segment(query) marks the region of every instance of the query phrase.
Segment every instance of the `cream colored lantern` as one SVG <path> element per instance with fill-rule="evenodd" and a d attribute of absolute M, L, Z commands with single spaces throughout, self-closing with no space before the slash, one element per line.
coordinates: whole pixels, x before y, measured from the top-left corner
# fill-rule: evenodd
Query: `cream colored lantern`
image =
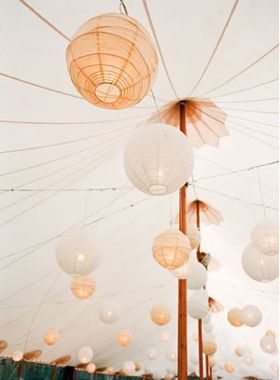
<path fill-rule="evenodd" d="M 171 319 L 171 313 L 169 309 L 164 305 L 154 305 L 150 313 L 151 320 L 156 324 L 160 326 L 166 325 Z"/>
<path fill-rule="evenodd" d="M 88 363 L 86 368 L 87 372 L 91 374 L 95 372 L 96 368 L 95 364 L 93 363 Z"/>
<path fill-rule="evenodd" d="M 251 236 L 251 240 L 254 247 L 260 252 L 266 255 L 275 255 L 279 253 L 279 235 L 278 226 L 276 223 L 269 221 L 262 221 L 256 225 L 252 231 Z"/>
<path fill-rule="evenodd" d="M 95 281 L 90 277 L 88 276 L 81 276 L 77 275 L 75 276 L 74 276 L 72 281 L 71 284 L 71 290 L 75 297 L 79 299 L 87 299 L 89 298 L 95 293 L 96 287 Z"/>
<path fill-rule="evenodd" d="M 52 345 L 56 344 L 59 339 L 59 335 L 57 331 L 58 330 L 50 329 L 45 333 L 44 338 L 44 342 L 48 345 Z"/>
<path fill-rule="evenodd" d="M 228 320 L 231 325 L 235 327 L 239 327 L 243 325 L 244 324 L 243 319 L 242 310 L 238 308 L 234 308 L 230 310 L 229 311 L 227 317 Z"/>
<path fill-rule="evenodd" d="M 132 333 L 128 330 L 122 330 L 118 332 L 117 339 L 117 344 L 123 347 L 126 347 L 131 343 L 132 339 Z"/>

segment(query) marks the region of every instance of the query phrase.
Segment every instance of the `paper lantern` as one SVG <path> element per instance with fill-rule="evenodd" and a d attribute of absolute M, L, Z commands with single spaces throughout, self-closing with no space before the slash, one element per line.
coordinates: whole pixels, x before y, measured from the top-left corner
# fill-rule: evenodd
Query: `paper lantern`
<path fill-rule="evenodd" d="M 242 317 L 244 324 L 248 325 L 246 326 L 254 327 L 258 325 L 261 322 L 262 318 L 262 314 L 259 309 L 255 306 L 251 305 L 248 305 L 244 307 L 242 311 Z"/>
<path fill-rule="evenodd" d="M 81 348 L 80 349 L 78 353 L 78 357 L 80 362 L 84 364 L 86 364 L 90 362 L 93 356 L 93 351 L 90 346 L 86 346 Z"/>
<path fill-rule="evenodd" d="M 227 371 L 225 372 L 232 373 L 234 372 L 234 365 L 230 363 L 225 363 L 224 365 L 224 369 Z"/>
<path fill-rule="evenodd" d="M 140 362 L 135 362 L 135 371 L 140 371 L 142 368 L 142 366 Z"/>
<path fill-rule="evenodd" d="M 95 364 L 93 363 L 88 363 L 86 368 L 87 372 L 91 374 L 95 372 L 96 368 Z"/>
<path fill-rule="evenodd" d="M 263 254 L 258 251 L 250 244 L 245 250 L 242 257 L 242 265 L 244 270 L 248 276 L 254 280 L 261 282 L 269 282 L 274 280 L 278 278 L 279 272 L 278 259 L 278 255 L 269 256 Z"/>
<path fill-rule="evenodd" d="M 250 365 L 252 365 L 254 361 L 252 357 L 250 356 L 245 356 L 244 359 L 245 364 Z"/>
<path fill-rule="evenodd" d="M 59 338 L 59 335 L 57 331 L 58 330 L 50 329 L 45 333 L 44 338 L 44 342 L 48 345 L 52 345 L 56 344 Z"/>
<path fill-rule="evenodd" d="M 277 348 L 276 340 L 272 337 L 268 336 L 265 336 L 261 338 L 260 342 L 260 346 L 263 351 L 267 353 L 273 353 Z"/>
<path fill-rule="evenodd" d="M 278 373 L 279 369 L 279 365 L 278 362 L 272 362 L 270 367 L 273 372 Z"/>
<path fill-rule="evenodd" d="M 172 274 L 176 277 L 180 279 L 187 279 L 187 285 L 188 289 L 199 289 L 205 286 L 208 277 L 206 268 L 200 263 L 195 259 L 192 256 L 187 263 L 180 267 L 171 271 Z"/>
<path fill-rule="evenodd" d="M 153 322 L 158 325 L 161 326 L 166 325 L 171 319 L 171 313 L 169 309 L 164 305 L 154 305 L 150 313 L 150 316 Z"/>
<path fill-rule="evenodd" d="M 213 355 L 217 350 L 217 345 L 215 341 L 206 339 L 206 341 L 204 338 L 203 343 L 203 350 L 204 354 L 210 356 L 208 355 Z"/>
<path fill-rule="evenodd" d="M 118 332 L 117 339 L 117 344 L 123 347 L 126 347 L 131 343 L 132 339 L 132 333 L 128 330 L 122 330 Z"/>
<path fill-rule="evenodd" d="M 165 195 L 173 193 L 186 184 L 192 172 L 194 163 L 194 158 L 191 146 L 187 137 L 179 130 L 163 124 L 155 124 L 142 127 L 139 131 L 135 133 L 126 146 L 124 156 L 124 165 L 127 177 L 136 188 L 141 191 L 150 195 Z"/>
<path fill-rule="evenodd" d="M 164 331 L 163 333 L 162 331 L 161 337 L 161 341 L 163 342 L 167 342 L 171 339 L 171 335 L 170 332 L 166 331 Z"/>
<path fill-rule="evenodd" d="M 187 236 L 189 239 L 191 246 L 192 249 L 195 249 L 199 246 L 201 241 L 201 237 L 200 232 L 195 226 L 189 225 L 187 229 Z"/>
<path fill-rule="evenodd" d="M 244 324 L 243 319 L 242 310 L 237 308 L 230 309 L 227 315 L 227 318 L 230 324 L 235 327 L 239 327 L 243 325 Z"/>
<path fill-rule="evenodd" d="M 262 221 L 255 226 L 251 233 L 251 240 L 254 247 L 260 252 L 266 255 L 274 255 L 278 254 L 279 250 L 279 237 L 278 228 L 277 224 L 270 221 Z"/>
<path fill-rule="evenodd" d="M 209 367 L 213 368 L 216 364 L 216 362 L 213 358 L 209 358 L 209 362 L 207 363 L 209 363 Z"/>
<path fill-rule="evenodd" d="M 12 359 L 17 362 L 18 361 L 22 360 L 23 356 L 23 352 L 19 350 L 15 351 L 12 355 Z"/>
<path fill-rule="evenodd" d="M 100 320 L 104 323 L 109 324 L 111 324 L 115 322 L 120 318 L 121 312 L 121 308 L 120 304 L 116 301 L 115 300 L 111 300 L 103 303 L 100 307 L 98 312 Z"/>
<path fill-rule="evenodd" d="M 245 345 L 241 345 L 243 346 L 237 346 L 235 347 L 235 351 L 234 351 L 236 355 L 240 357 L 245 356 L 250 356 L 252 353 L 252 351 L 249 346 Z"/>
<path fill-rule="evenodd" d="M 165 354 L 166 359 L 172 362 L 173 362 L 177 361 L 177 353 L 174 351 L 167 351 Z"/>
<path fill-rule="evenodd" d="M 114 373 L 114 369 L 112 367 L 108 367 L 106 370 L 106 374 L 112 375 Z"/>
<path fill-rule="evenodd" d="M 135 370 L 135 363 L 131 361 L 127 361 L 123 364 L 122 368 L 124 372 L 128 375 L 134 374 L 133 373 Z"/>
<path fill-rule="evenodd" d="M 74 276 L 72 281 L 71 284 L 71 290 L 75 297 L 79 299 L 87 299 L 91 297 L 94 293 L 96 289 L 96 285 L 94 280 L 88 276 L 83 276 L 77 275 L 75 276 Z"/>
<path fill-rule="evenodd" d="M 151 348 L 147 350 L 147 357 L 149 360 L 153 360 L 157 357 L 157 353 L 156 349 L 152 348 Z"/>
<path fill-rule="evenodd" d="M 154 81 L 157 72 L 158 62 L 155 48 L 147 32 L 138 21 L 125 15 L 114 13 L 106 13 L 93 18 L 84 23 L 77 31 L 71 40 L 66 53 L 67 66 L 72 81 L 78 92 L 91 103 L 104 108 L 119 109 L 131 107 L 141 101 L 149 91 Z"/>
<path fill-rule="evenodd" d="M 95 235 L 93 231 L 89 231 L 84 227 L 80 228 L 76 228 L 68 231 L 62 235 L 58 242 L 56 249 L 56 260 L 61 269 L 68 274 L 73 274 L 86 275 L 90 273 L 98 267 L 100 263 L 102 251 L 102 248 L 98 238 Z"/>
<path fill-rule="evenodd" d="M 269 336 L 275 339 L 276 339 L 276 335 L 275 332 L 274 332 L 271 330 L 267 330 L 265 334 L 267 336 Z"/>
<path fill-rule="evenodd" d="M 188 313 L 192 318 L 197 319 L 201 319 L 205 317 L 209 311 L 208 296 L 207 292 L 204 290 L 195 290 L 188 299 Z"/>

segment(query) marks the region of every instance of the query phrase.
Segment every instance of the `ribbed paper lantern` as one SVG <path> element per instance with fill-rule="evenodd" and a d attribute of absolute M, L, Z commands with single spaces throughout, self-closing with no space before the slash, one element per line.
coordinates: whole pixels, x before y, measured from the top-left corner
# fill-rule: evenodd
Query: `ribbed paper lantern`
<path fill-rule="evenodd" d="M 128 375 L 134 374 L 133 373 L 135 370 L 135 363 L 131 361 L 127 361 L 123 364 L 122 368 L 124 372 Z"/>
<path fill-rule="evenodd" d="M 121 308 L 120 304 L 116 301 L 115 300 L 111 300 L 103 303 L 99 309 L 98 313 L 101 321 L 107 324 L 111 324 L 115 322 L 120 318 L 121 312 Z"/>
<path fill-rule="evenodd" d="M 164 305 L 154 305 L 150 313 L 151 320 L 156 324 L 160 326 L 166 325 L 171 319 L 171 313 L 169 309 Z"/>
<path fill-rule="evenodd" d="M 44 342 L 48 345 L 52 345 L 56 344 L 59 339 L 59 335 L 57 331 L 58 330 L 50 329 L 45 333 L 44 338 Z"/>
<path fill-rule="evenodd" d="M 117 339 L 117 344 L 123 347 L 126 347 L 131 343 L 132 339 L 132 333 L 128 330 L 122 330 L 118 332 Z"/>
<path fill-rule="evenodd" d="M 180 279 L 187 279 L 187 285 L 188 289 L 199 289 L 205 286 L 208 277 L 206 268 L 200 263 L 192 256 L 187 263 L 180 267 L 171 271 L 172 274 L 176 277 Z"/>
<path fill-rule="evenodd" d="M 226 371 L 226 372 L 231 373 L 235 372 L 234 371 L 234 365 L 230 363 L 225 363 L 224 368 Z"/>
<path fill-rule="evenodd" d="M 87 299 L 91 297 L 94 293 L 96 289 L 96 285 L 94 280 L 88 276 L 81 276 L 77 275 L 75 276 L 74 276 L 72 281 L 71 284 L 71 290 L 75 297 L 79 299 Z"/>
<path fill-rule="evenodd" d="M 165 332 L 162 332 L 161 337 L 161 341 L 164 342 L 168 342 L 171 338 L 171 333 L 167 331 L 163 331 Z"/>
<path fill-rule="evenodd" d="M 86 368 L 87 372 L 91 374 L 95 372 L 96 368 L 95 364 L 93 363 L 88 363 Z"/>
<path fill-rule="evenodd" d="M 136 132 L 126 146 L 124 156 L 124 166 L 128 178 L 135 187 L 139 190 L 150 195 L 164 195 L 173 193 L 186 184 L 192 172 L 194 163 L 193 151 L 187 137 L 179 130 L 173 127 L 162 124 L 155 124 L 142 127 L 138 132 Z"/>
<path fill-rule="evenodd" d="M 256 225 L 252 231 L 251 236 L 251 240 L 254 247 L 260 252 L 266 255 L 274 255 L 278 254 L 279 250 L 279 237 L 278 228 L 277 224 L 270 221 L 262 221 Z"/>
<path fill-rule="evenodd" d="M 261 312 L 256 306 L 252 305 L 248 305 L 244 307 L 242 311 L 242 317 L 244 324 L 248 325 L 246 326 L 254 327 L 258 325 L 261 322 L 262 318 L 262 314 Z"/>
<path fill-rule="evenodd" d="M 267 330 L 265 334 L 267 336 L 269 336 L 275 339 L 276 339 L 276 335 L 275 332 L 274 332 L 271 330 Z"/>
<path fill-rule="evenodd" d="M 193 293 L 188 299 L 188 313 L 192 318 L 197 319 L 201 319 L 205 317 L 209 311 L 208 296 L 207 292 L 204 290 L 197 290 L 193 292 Z"/>
<path fill-rule="evenodd" d="M 260 346 L 263 351 L 267 353 L 273 353 L 277 348 L 276 340 L 272 337 L 268 336 L 265 336 L 261 338 L 260 342 Z"/>
<path fill-rule="evenodd" d="M 93 356 L 93 349 L 92 351 L 91 347 L 86 346 L 84 347 L 83 347 L 79 350 L 78 355 L 79 361 L 84 364 L 86 364 L 90 362 Z"/>
<path fill-rule="evenodd" d="M 207 340 L 203 340 L 203 351 L 205 355 L 213 355 L 217 350 L 217 345 L 215 341 L 206 339 Z"/>
<path fill-rule="evenodd" d="M 279 274 L 278 255 L 271 256 L 265 255 L 256 250 L 251 244 L 245 250 L 242 257 L 242 262 L 243 268 L 247 275 L 251 278 L 257 281 L 262 282 L 269 282 L 275 280 Z"/>
<path fill-rule="evenodd" d="M 243 325 L 244 324 L 243 319 L 242 310 L 237 308 L 230 309 L 227 315 L 227 318 L 230 324 L 235 327 L 239 327 Z"/>
<path fill-rule="evenodd" d="M 195 226 L 189 225 L 187 229 L 187 237 L 189 238 L 191 246 L 192 249 L 196 249 L 200 244 L 201 238 L 200 232 Z"/>
<path fill-rule="evenodd" d="M 154 360 L 157 356 L 157 350 L 153 348 L 151 348 L 147 350 L 147 358 L 150 360 Z"/>
<path fill-rule="evenodd" d="M 18 361 L 22 360 L 23 356 L 23 352 L 19 350 L 15 351 L 12 355 L 12 359 L 17 362 Z"/>
<path fill-rule="evenodd" d="M 92 231 L 88 231 L 85 227 L 77 228 L 70 230 L 63 234 L 58 242 L 56 249 L 56 257 L 58 264 L 63 271 L 69 274 L 75 274 L 86 275 L 90 273 L 98 267 L 100 263 L 102 251 L 102 248 L 99 240 Z"/>
<path fill-rule="evenodd" d="M 178 230 L 170 229 L 157 236 L 154 238 L 152 250 L 154 259 L 163 267 L 167 269 L 175 269 L 182 266 L 188 260 L 191 249 L 189 241 L 185 234 Z"/>
<path fill-rule="evenodd" d="M 66 55 L 68 69 L 73 83 L 79 93 L 90 102 L 101 107 L 115 109 L 121 109 L 131 107 L 143 99 L 149 91 L 156 76 L 158 61 L 155 48 L 147 32 L 138 21 L 128 16 L 112 13 L 97 16 L 87 21 L 79 28 L 69 44 Z"/>

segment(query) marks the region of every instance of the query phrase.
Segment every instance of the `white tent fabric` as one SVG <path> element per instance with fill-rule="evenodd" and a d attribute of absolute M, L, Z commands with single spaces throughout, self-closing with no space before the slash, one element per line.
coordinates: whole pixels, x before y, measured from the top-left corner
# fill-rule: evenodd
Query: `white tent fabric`
<path fill-rule="evenodd" d="M 152 96 L 148 96 L 134 108 L 120 111 L 113 111 L 97 108 L 82 99 L 19 82 L 8 75 L 71 94 L 77 95 L 68 75 L 65 59 L 67 41 L 47 25 L 18 0 L 2 1 L 0 15 L 1 35 L 0 94 L 1 98 L 0 127 L 0 237 L 1 241 L 0 338 L 9 342 L 7 351 L 43 348 L 43 359 L 50 360 L 61 355 L 72 354 L 72 364 L 77 364 L 78 348 L 89 344 L 94 350 L 94 361 L 97 366 L 113 366 L 116 370 L 126 360 L 141 361 L 144 367 L 164 373 L 166 369 L 174 370 L 175 363 L 167 360 L 165 352 L 176 349 L 177 311 L 177 283 L 172 275 L 158 266 L 151 256 L 152 238 L 173 224 L 178 211 L 178 196 L 149 197 L 134 189 L 125 176 L 122 159 L 125 143 L 134 132 L 156 109 Z M 201 226 L 202 250 L 209 252 L 221 263 L 221 269 L 208 275 L 207 292 L 224 306 L 224 311 L 213 315 L 212 322 L 218 345 L 217 362 L 221 366 L 227 361 L 235 364 L 237 377 L 242 375 L 237 371 L 243 360 L 234 355 L 235 345 L 248 344 L 253 351 L 254 362 L 247 373 L 268 378 L 275 376 L 269 367 L 278 357 L 261 352 L 259 341 L 267 329 L 278 331 L 278 280 L 270 283 L 257 283 L 246 276 L 241 265 L 242 252 L 249 243 L 251 228 L 266 215 L 270 219 L 276 219 L 278 206 L 277 147 L 278 77 L 277 0 L 240 0 L 208 69 L 192 95 L 209 97 L 228 114 L 226 125 L 230 135 L 221 139 L 218 148 L 204 146 L 195 152 L 194 178 L 198 197 L 209 203 L 223 214 L 224 222 L 219 226 Z M 233 0 L 150 1 L 148 6 L 169 74 L 179 97 L 187 97 L 203 72 L 222 31 L 234 4 Z M 94 274 L 98 290 L 91 300 L 76 301 L 70 291 L 70 277 L 60 271 L 55 260 L 55 247 L 58 235 L 74 224 L 88 223 L 100 236 L 105 246 L 102 264 Z M 71 37 L 79 26 L 90 17 L 107 12 L 118 12 L 119 1 L 62 0 L 58 1 L 29 0 L 29 4 L 66 35 Z M 257 305 L 264 315 L 261 324 L 254 328 L 247 327 L 233 328 L 227 321 L 227 310 L 249 304 Z M 122 307 L 122 316 L 116 324 L 106 325 L 98 320 L 98 307 L 104 299 L 117 299 Z M 175 98 L 161 63 L 153 90 L 160 106 Z M 155 303 L 165 303 L 172 311 L 172 319 L 165 329 L 151 323 L 149 312 Z M 129 14 L 139 20 L 152 34 L 142 1 L 125 0 Z M 130 329 L 133 334 L 132 344 L 126 349 L 117 346 L 115 338 L 119 329 Z M 59 343 L 52 347 L 44 346 L 43 335 L 48 328 L 57 328 L 60 335 Z M 195 349 L 192 337 L 196 332 L 196 321 L 189 319 L 189 352 Z M 159 356 L 153 361 L 147 360 L 147 348 L 156 348 Z M 162 344 L 160 337 L 164 330 L 172 332 L 172 340 Z M 196 198 L 191 185 L 188 192 L 189 200 Z M 218 373 L 226 375 L 221 368 Z"/>

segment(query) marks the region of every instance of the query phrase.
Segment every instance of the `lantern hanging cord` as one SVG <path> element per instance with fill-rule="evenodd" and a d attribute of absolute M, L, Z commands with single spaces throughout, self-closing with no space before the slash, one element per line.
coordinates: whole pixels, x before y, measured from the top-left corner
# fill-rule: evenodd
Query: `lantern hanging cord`
<path fill-rule="evenodd" d="M 123 0 L 120 0 L 119 7 L 120 13 L 122 14 L 126 14 L 124 15 L 128 16 L 128 11 L 126 6 Z"/>
<path fill-rule="evenodd" d="M 263 210 L 264 217 L 266 220 L 266 208 L 264 202 L 264 198 L 262 188 L 260 173 L 260 170 L 258 166 L 256 169 L 256 170 L 258 182 L 260 198 Z"/>

